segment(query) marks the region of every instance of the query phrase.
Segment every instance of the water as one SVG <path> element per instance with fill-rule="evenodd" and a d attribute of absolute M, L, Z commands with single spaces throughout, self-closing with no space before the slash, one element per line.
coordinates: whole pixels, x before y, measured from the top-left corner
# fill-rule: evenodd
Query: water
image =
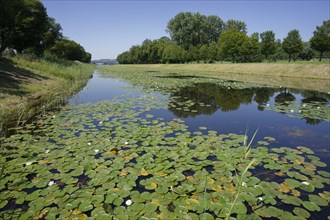
<path fill-rule="evenodd" d="M 311 148 L 324 162 L 329 158 L 330 127 L 330 123 L 319 119 L 304 117 L 298 118 L 294 117 L 290 117 L 286 114 L 267 109 L 287 103 L 290 108 L 296 106 L 290 106 L 293 102 L 300 107 L 310 102 L 316 102 L 325 108 L 329 108 L 329 94 L 300 90 L 296 90 L 281 88 L 253 88 L 241 89 L 229 88 L 210 83 L 197 83 L 190 86 L 181 88 L 179 91 L 170 92 L 152 93 L 152 95 L 160 97 L 165 100 L 170 100 L 169 104 L 166 109 L 161 109 L 151 110 L 149 113 L 157 117 L 163 118 L 168 121 L 174 118 L 179 118 L 184 120 L 190 131 L 197 131 L 201 126 L 216 131 L 221 134 L 226 134 L 230 133 L 243 134 L 247 132 L 251 137 L 258 128 L 256 140 L 260 140 L 267 136 L 276 137 L 276 142 L 272 145 L 289 147 L 304 146 Z M 124 97 L 137 98 L 145 93 L 145 88 L 137 86 L 132 86 L 129 82 L 116 78 L 103 78 L 100 74 L 95 73 L 92 79 L 90 79 L 86 87 L 70 100 L 70 104 L 74 105 L 91 102 L 93 103 L 104 100 L 110 100 L 116 97 Z M 184 103 L 188 100 L 192 100 L 194 104 L 180 109 L 180 104 Z"/>
<path fill-rule="evenodd" d="M 206 196 L 226 196 L 232 193 L 237 174 L 236 165 L 240 166 L 241 161 L 236 159 L 242 151 L 242 136 L 227 135 L 222 139 L 213 139 L 212 135 L 188 134 L 172 119 L 179 118 L 187 125 L 190 132 L 198 131 L 206 134 L 212 130 L 220 134 L 247 134 L 250 138 L 258 128 L 258 132 L 251 147 L 260 146 L 265 137 L 274 137 L 277 141 L 269 141 L 268 147 L 278 151 L 283 147 L 305 146 L 313 150 L 316 156 L 326 163 L 329 159 L 329 102 L 330 98 L 329 94 L 285 88 L 264 87 L 231 81 L 221 81 L 202 77 L 170 75 L 171 81 L 166 81 L 169 76 L 159 76 L 155 73 L 150 77 L 140 78 L 144 83 L 136 83 L 134 72 L 132 78 L 104 78 L 97 71 L 80 92 L 68 101 L 73 108 L 47 118 L 44 123 L 40 122 L 31 132 L 23 130 L 21 134 L 12 136 L 1 148 L 6 167 L 2 182 L 5 186 L 0 189 L 0 219 L 24 218 L 34 215 L 42 216 L 49 208 L 53 208 L 54 218 L 59 218 L 91 216 L 101 210 L 105 214 L 124 208 L 125 214 L 130 215 L 135 201 L 142 198 L 139 193 L 147 192 L 152 194 L 141 203 L 146 206 L 161 194 L 172 195 L 187 186 L 184 196 L 174 197 L 169 205 L 162 199 L 162 207 L 157 208 L 156 216 L 165 209 L 171 213 L 183 208 L 192 213 L 197 214 L 186 207 L 189 196 L 200 196 L 199 201 Z M 310 219 L 327 219 L 329 207 L 321 204 L 320 211 L 314 212 L 305 207 L 310 205 L 309 200 L 317 199 L 322 203 L 318 195 L 329 190 L 328 175 L 329 168 L 310 155 L 294 153 L 279 153 L 277 158 L 270 154 L 262 155 L 263 148 L 259 148 L 257 153 L 251 153 L 251 159 L 258 159 L 259 165 L 249 171 L 266 184 L 277 183 L 282 185 L 276 189 L 264 188 L 263 194 L 254 194 L 265 199 L 273 193 L 268 191 L 275 190 L 279 195 L 275 197 L 277 204 L 272 206 L 291 213 L 298 207 L 308 209 L 311 215 Z M 291 186 L 284 183 L 293 179 L 310 182 L 316 186 L 311 195 L 301 187 L 296 187 L 297 191 L 284 192 Z M 303 200 L 301 204 L 285 203 L 282 196 L 293 195 Z M 116 202 L 105 202 L 111 196 L 119 196 Z M 133 199 L 133 204 L 130 208 L 124 202 Z M 250 210 L 253 206 L 244 199 L 244 203 Z M 217 213 L 210 208 L 206 210 L 216 217 Z M 254 182 L 246 190 L 254 191 Z M 139 102 L 123 99 L 127 98 L 139 99 Z M 231 166 L 225 166 L 232 163 L 235 168 L 235 175 Z M 273 207 L 265 201 L 263 207 Z M 196 191 L 190 192 L 189 187 L 196 187 Z M 178 143 L 170 141 L 178 136 Z M 203 184 L 204 192 L 197 190 Z M 204 142 L 196 139 L 208 137 Z M 115 102 L 98 102 L 115 99 Z M 149 110 L 149 106 L 161 106 Z M 234 145 L 239 140 L 240 148 Z M 141 107 L 143 111 L 134 115 Z M 168 84 L 163 85 L 162 77 Z M 95 105 L 90 105 L 86 103 L 100 103 Z M 101 202 L 103 209 L 98 209 Z M 158 123 L 163 121 L 172 123 Z M 230 203 L 224 203 L 222 207 Z"/>

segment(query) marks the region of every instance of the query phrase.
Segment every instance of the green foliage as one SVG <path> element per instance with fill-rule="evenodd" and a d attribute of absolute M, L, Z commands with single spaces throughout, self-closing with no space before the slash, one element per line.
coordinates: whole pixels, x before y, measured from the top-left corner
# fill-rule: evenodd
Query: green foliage
<path fill-rule="evenodd" d="M 185 51 L 179 46 L 175 44 L 168 44 L 164 49 L 162 57 L 162 61 L 165 63 L 179 63 L 183 61 L 184 59 Z"/>
<path fill-rule="evenodd" d="M 311 60 L 313 57 L 315 53 L 315 50 L 312 49 L 310 43 L 311 42 L 304 42 L 303 44 L 303 48 L 301 52 L 299 54 L 299 58 L 303 60 Z"/>
<path fill-rule="evenodd" d="M 258 33 L 254 33 L 250 36 L 247 36 L 247 26 L 244 21 L 229 19 L 226 23 L 216 16 L 206 16 L 199 13 L 185 12 L 181 12 L 168 22 L 167 27 L 167 31 L 172 39 L 165 37 L 155 40 L 146 40 L 140 45 L 131 47 L 129 51 L 125 51 L 116 58 L 118 62 L 124 64 L 140 64 L 163 63 L 178 63 L 197 62 L 212 63 L 216 61 L 247 62 L 261 62 L 263 59 L 275 61 L 289 59 L 289 61 L 298 59 L 307 60 L 311 60 L 314 56 L 315 49 L 319 46 L 320 57 L 329 56 L 330 52 L 329 48 L 329 27 L 330 22 L 326 22 L 314 32 L 315 37 L 310 40 L 314 47 L 307 43 L 303 43 L 298 30 L 290 31 L 282 44 L 279 39 L 275 40 L 275 34 L 271 29 L 260 34 L 260 43 Z"/>
<path fill-rule="evenodd" d="M 21 3 L 22 5 L 22 0 L 12 0 L 10 1 L 6 0 L 0 0 L 0 12 L 1 10 L 0 17 L 0 54 L 10 45 L 11 41 L 11 37 L 13 34 L 15 26 L 17 22 L 16 15 L 19 10 Z"/>
<path fill-rule="evenodd" d="M 324 52 L 330 52 L 330 20 L 327 20 L 326 22 L 325 20 L 321 26 L 317 26 L 312 38 L 310 39 L 311 47 L 320 53 L 319 61 L 321 61 Z"/>
<path fill-rule="evenodd" d="M 225 26 L 225 30 L 236 30 L 240 32 L 247 33 L 247 27 L 245 23 L 245 22 L 232 19 L 230 19 L 226 22 Z"/>
<path fill-rule="evenodd" d="M 283 39 L 283 41 L 282 45 L 283 49 L 289 56 L 289 63 L 292 59 L 295 60 L 296 60 L 298 55 L 302 50 L 303 48 L 303 44 L 299 31 L 295 29 L 289 32 L 286 38 Z"/>
<path fill-rule="evenodd" d="M 242 49 L 241 48 L 242 53 L 240 58 L 240 62 L 259 62 L 262 60 L 261 55 L 259 40 L 259 36 L 256 32 L 249 37 L 247 37 L 243 44 Z"/>
<path fill-rule="evenodd" d="M 0 9 L 1 9 L 0 20 L 0 55 L 8 48 L 12 48 L 21 54 L 27 54 L 33 57 L 43 57 L 45 51 L 51 49 L 56 50 L 55 48 L 59 46 L 55 43 L 64 40 L 61 31 L 62 29 L 60 24 L 56 23 L 55 19 L 48 16 L 45 8 L 41 1 L 37 0 L 1 0 Z M 65 50 L 66 55 L 58 57 L 64 59 L 72 59 L 74 58 L 83 62 L 90 62 L 91 55 L 77 46 L 77 43 L 73 42 L 70 46 L 67 43 Z M 49 53 L 45 55 L 49 57 Z M 70 48 L 73 50 L 69 52 Z"/>
<path fill-rule="evenodd" d="M 22 53 L 24 49 L 30 48 L 40 54 L 40 49 L 43 39 L 44 34 L 48 31 L 48 17 L 46 9 L 40 1 L 32 0 L 23 0 L 22 4 L 17 13 L 15 26 L 11 44 L 13 48 L 14 48 L 20 53 Z"/>
<path fill-rule="evenodd" d="M 181 12 L 178 14 L 168 22 L 167 29 L 173 41 L 183 48 L 188 49 L 190 45 L 195 46 L 201 44 L 205 44 L 216 41 L 218 40 L 224 28 L 224 23 L 219 17 L 215 16 L 206 16 L 199 13 Z"/>
<path fill-rule="evenodd" d="M 85 50 L 82 46 L 75 42 L 71 40 L 62 39 L 57 41 L 56 41 L 54 46 L 50 48 L 47 52 L 52 55 L 54 55 L 59 58 L 61 59 L 72 60 L 72 61 L 77 60 L 82 62 L 89 63 L 91 59 L 91 55 L 85 51 Z"/>
<path fill-rule="evenodd" d="M 264 58 L 268 59 L 268 56 L 271 55 L 275 54 L 276 50 L 275 33 L 272 31 L 266 31 L 260 34 L 261 42 L 260 44 L 261 48 L 261 53 L 266 57 Z"/>
<path fill-rule="evenodd" d="M 229 58 L 233 63 L 238 62 L 243 52 L 242 50 L 244 45 L 247 40 L 247 38 L 246 34 L 235 29 L 229 29 L 224 32 L 221 36 L 220 43 L 220 48 L 224 56 Z"/>

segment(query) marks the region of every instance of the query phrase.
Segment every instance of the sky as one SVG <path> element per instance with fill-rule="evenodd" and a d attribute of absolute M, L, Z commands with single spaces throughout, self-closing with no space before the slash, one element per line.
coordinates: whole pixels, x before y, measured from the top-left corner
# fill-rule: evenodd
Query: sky
<path fill-rule="evenodd" d="M 322 25 L 323 21 L 330 19 L 330 0 L 324 0 L 215 0 L 129 0 L 42 0 L 49 16 L 55 18 L 56 22 L 61 23 L 63 35 L 75 41 L 84 47 L 86 51 L 91 52 L 93 60 L 105 58 L 115 59 L 121 53 L 128 50 L 132 45 L 139 45 L 146 39 L 154 40 L 164 36 L 170 36 L 166 31 L 167 22 L 180 12 L 198 12 L 206 16 L 215 15 L 219 17 L 224 21 L 231 19 L 239 20 L 245 22 L 247 26 L 247 30 L 249 35 L 255 32 L 261 33 L 268 30 L 272 30 L 275 34 L 277 39 L 282 39 L 286 37 L 288 32 L 294 29 L 298 29 L 303 40 L 307 41 L 311 38 L 316 27 Z"/>

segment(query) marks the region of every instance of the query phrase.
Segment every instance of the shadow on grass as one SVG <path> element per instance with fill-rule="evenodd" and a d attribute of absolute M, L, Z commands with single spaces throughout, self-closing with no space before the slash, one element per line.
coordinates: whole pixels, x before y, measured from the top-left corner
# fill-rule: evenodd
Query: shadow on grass
<path fill-rule="evenodd" d="M 15 63 L 8 59 L 4 58 L 0 58 L 0 93 L 10 95 L 24 95 L 28 93 L 22 89 L 22 85 L 25 84 L 29 83 L 32 81 L 40 81 L 48 79 L 50 78 L 48 78 L 32 72 L 28 70 L 21 68 L 15 66 Z"/>

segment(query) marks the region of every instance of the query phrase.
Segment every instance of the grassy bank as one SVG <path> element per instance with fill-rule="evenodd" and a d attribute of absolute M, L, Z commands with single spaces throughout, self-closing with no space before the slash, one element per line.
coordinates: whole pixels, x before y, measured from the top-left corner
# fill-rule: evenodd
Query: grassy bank
<path fill-rule="evenodd" d="M 199 76 L 218 78 L 229 80 L 244 81 L 268 85 L 295 88 L 301 88 L 323 92 L 330 92 L 330 64 L 325 62 L 319 63 L 318 62 L 312 63 L 301 63 L 259 63 L 237 64 L 228 64 L 230 63 L 222 64 L 159 64 L 137 65 L 122 65 L 116 66 L 116 68 L 135 69 L 143 69 L 146 71 L 151 71 L 168 72 L 184 74 L 195 74 Z"/>
<path fill-rule="evenodd" d="M 30 60 L 20 57 L 13 58 L 4 58 L 0 59 L 0 125 L 3 130 L 20 126 L 30 120 L 37 115 L 42 114 L 46 111 L 57 107 L 61 105 L 65 102 L 67 97 L 78 91 L 83 87 L 91 76 L 94 66 L 92 65 L 73 62 L 53 63 L 42 60 Z"/>

